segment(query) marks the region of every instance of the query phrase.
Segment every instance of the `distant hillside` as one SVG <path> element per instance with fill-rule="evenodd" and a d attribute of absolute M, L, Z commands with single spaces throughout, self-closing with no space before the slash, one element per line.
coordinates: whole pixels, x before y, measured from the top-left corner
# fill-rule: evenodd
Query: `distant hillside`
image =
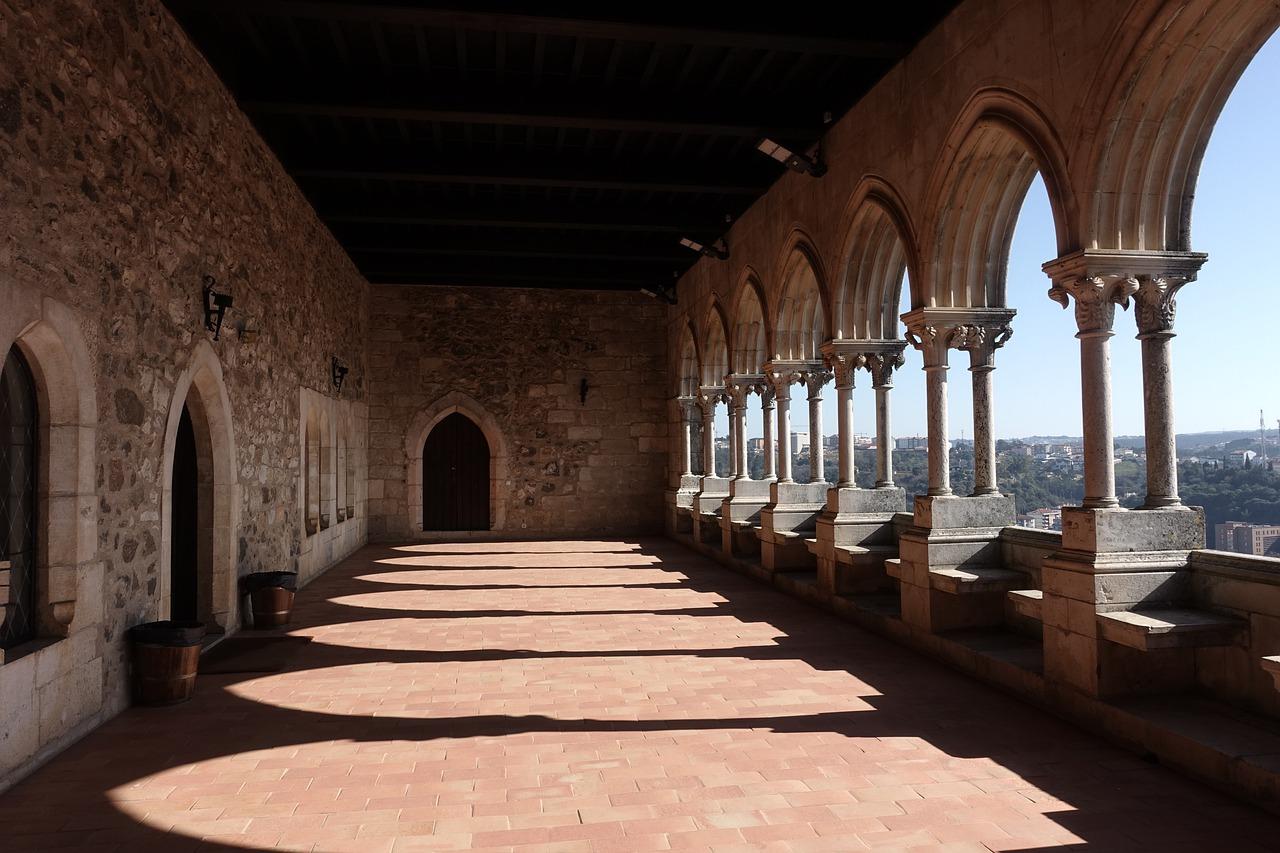
<path fill-rule="evenodd" d="M 1176 435 L 1177 449 L 1181 452 L 1190 452 L 1203 448 L 1209 448 L 1239 442 L 1228 449 L 1257 449 L 1258 430 L 1235 430 L 1193 433 L 1181 433 Z M 1079 443 L 1083 440 L 1078 436 L 1037 436 L 1023 437 L 1015 440 L 1030 444 L 1041 443 Z M 1117 436 L 1115 442 L 1118 447 L 1141 448 L 1144 444 L 1144 437 L 1140 435 Z M 1275 448 L 1276 439 L 1274 430 L 1268 430 L 1268 448 Z"/>

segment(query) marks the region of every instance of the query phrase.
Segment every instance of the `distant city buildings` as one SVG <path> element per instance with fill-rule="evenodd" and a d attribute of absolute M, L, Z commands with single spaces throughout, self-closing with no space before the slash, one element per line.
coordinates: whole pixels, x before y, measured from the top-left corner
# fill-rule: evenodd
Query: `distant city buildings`
<path fill-rule="evenodd" d="M 1061 508 L 1040 508 L 1016 517 L 1016 523 L 1020 526 L 1036 529 L 1061 531 L 1062 527 L 1062 515 Z"/>
<path fill-rule="evenodd" d="M 1233 467 L 1247 467 L 1259 456 L 1256 452 L 1249 450 L 1237 450 L 1227 454 L 1227 465 Z"/>
<path fill-rule="evenodd" d="M 807 451 L 810 444 L 808 432 L 799 432 L 793 431 L 791 434 L 791 452 L 796 455 L 802 451 Z"/>
<path fill-rule="evenodd" d="M 928 440 L 927 436 L 920 436 L 905 436 L 896 438 L 895 443 L 895 449 L 900 451 L 921 450 L 927 450 Z"/>
<path fill-rule="evenodd" d="M 1280 525 L 1261 524 L 1253 524 L 1242 522 L 1231 521 L 1215 525 L 1214 549 L 1259 556 L 1278 556 L 1269 552 L 1280 549 Z"/>

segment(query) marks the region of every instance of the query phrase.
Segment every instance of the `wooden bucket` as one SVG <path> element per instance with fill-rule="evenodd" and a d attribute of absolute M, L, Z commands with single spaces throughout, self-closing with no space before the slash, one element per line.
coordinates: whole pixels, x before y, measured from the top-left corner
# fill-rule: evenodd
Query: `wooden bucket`
<path fill-rule="evenodd" d="M 134 642 L 132 646 L 134 674 L 134 696 L 136 704 L 153 706 L 177 704 L 190 700 L 194 691 L 201 645 L 176 646 L 160 645 Z"/>
<path fill-rule="evenodd" d="M 251 595 L 254 628 L 276 627 L 288 624 L 295 596 L 295 591 L 277 586 L 268 586 L 254 590 Z"/>

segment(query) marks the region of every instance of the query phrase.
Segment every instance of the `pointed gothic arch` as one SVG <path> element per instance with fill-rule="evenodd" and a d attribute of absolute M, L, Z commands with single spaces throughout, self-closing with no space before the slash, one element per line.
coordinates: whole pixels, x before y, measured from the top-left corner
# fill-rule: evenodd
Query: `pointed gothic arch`
<path fill-rule="evenodd" d="M 169 618 L 174 568 L 174 469 L 180 429 L 186 411 L 194 437 L 198 499 L 195 538 L 197 598 L 196 616 L 212 631 L 233 631 L 237 623 L 238 600 L 235 538 L 239 512 L 239 491 L 232 414 L 220 363 L 209 341 L 200 339 L 188 360 L 187 367 L 177 380 L 170 403 L 164 439 L 162 483 L 159 618 Z"/>
<path fill-rule="evenodd" d="M 764 363 L 768 360 L 773 332 L 767 320 L 768 316 L 763 286 L 754 269 L 748 266 L 743 271 L 734 302 L 732 314 L 733 329 L 730 368 L 733 373 L 743 375 L 761 374 Z"/>
<path fill-rule="evenodd" d="M 830 336 L 826 307 L 829 303 L 823 270 L 816 253 L 803 233 L 797 230 L 792 234 L 779 266 L 780 295 L 774 334 L 773 359 L 817 361 L 821 359 L 820 347 Z"/>
<path fill-rule="evenodd" d="M 912 307 L 954 307 L 997 308 L 1006 306 L 1006 281 L 1009 247 L 1022 202 L 1037 173 L 1042 176 L 1050 198 L 1060 256 L 1078 246 L 1076 205 L 1068 177 L 1064 149 L 1046 116 L 1026 98 L 1006 89 L 983 89 L 971 98 L 954 124 L 932 178 L 926 209 L 932 212 L 926 233 L 929 246 L 924 250 L 921 281 L 912 280 Z"/>
<path fill-rule="evenodd" d="M 509 466 L 508 447 L 501 428 L 496 419 L 475 399 L 461 392 L 451 391 L 439 398 L 415 416 L 409 424 L 405 438 L 407 504 L 410 536 L 420 536 L 424 533 L 423 476 L 423 456 L 428 438 L 437 425 L 452 414 L 459 413 L 471 420 L 481 430 L 489 450 L 489 477 L 490 531 L 506 530 L 506 502 L 502 496 Z"/>
<path fill-rule="evenodd" d="M 913 282 L 919 279 L 919 265 L 915 234 L 900 196 L 888 183 L 877 177 L 864 177 L 851 199 L 849 223 L 846 233 L 832 315 L 833 339 L 888 340 L 901 338 L 901 326 L 898 317 L 902 283 L 907 275 Z"/>
<path fill-rule="evenodd" d="M 1084 245 L 1097 249 L 1186 252 L 1190 250 L 1192 210 L 1201 161 L 1218 117 L 1244 71 L 1263 44 L 1280 28 L 1280 6 L 1270 0 L 1187 0 L 1181 3 L 1149 2 L 1136 3 L 1107 55 L 1119 58 L 1096 89 L 1097 98 L 1084 115 L 1097 117 L 1101 127 L 1089 155 Z"/>

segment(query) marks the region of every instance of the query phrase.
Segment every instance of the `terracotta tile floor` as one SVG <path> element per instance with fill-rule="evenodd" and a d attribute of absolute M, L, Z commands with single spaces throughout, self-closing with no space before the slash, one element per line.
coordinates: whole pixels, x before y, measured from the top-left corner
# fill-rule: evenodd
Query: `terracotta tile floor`
<path fill-rule="evenodd" d="M 1258 851 L 1280 846 L 1280 821 L 1116 749 L 994 691 L 660 540 L 368 547 L 301 592 L 292 632 L 315 639 L 282 673 L 201 676 L 196 699 L 183 707 L 129 710 L 0 798 L 0 850 L 231 850 L 400 851 L 461 849 L 581 851 L 696 850 L 1040 850 L 1073 845 L 1082 850 Z"/>

